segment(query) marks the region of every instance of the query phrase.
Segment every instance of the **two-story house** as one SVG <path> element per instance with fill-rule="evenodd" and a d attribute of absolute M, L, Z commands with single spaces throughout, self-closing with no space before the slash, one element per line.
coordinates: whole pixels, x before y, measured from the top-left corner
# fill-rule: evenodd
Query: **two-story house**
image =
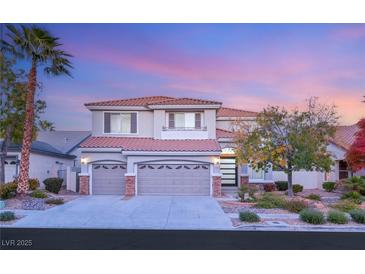
<path fill-rule="evenodd" d="M 84 105 L 92 112 L 92 135 L 81 144 L 81 154 L 82 172 L 80 176 L 80 192 L 84 194 L 114 194 L 130 196 L 137 195 L 193 195 L 220 196 L 222 186 L 231 187 L 236 187 L 240 180 L 246 180 L 249 175 L 252 181 L 272 181 L 269 173 L 252 171 L 246 166 L 238 166 L 234 153 L 233 135 L 231 131 L 232 121 L 239 119 L 254 120 L 257 113 L 248 111 L 221 107 L 222 103 L 214 101 L 186 98 L 175 98 L 163 96 L 146 97 L 89 103 Z"/>

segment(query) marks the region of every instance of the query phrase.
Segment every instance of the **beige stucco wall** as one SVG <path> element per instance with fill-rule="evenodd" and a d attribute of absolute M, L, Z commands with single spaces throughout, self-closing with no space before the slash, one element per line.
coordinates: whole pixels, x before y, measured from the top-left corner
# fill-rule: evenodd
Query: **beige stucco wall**
<path fill-rule="evenodd" d="M 103 134 L 103 126 L 104 122 L 103 111 L 92 111 L 92 136 L 117 136 L 140 137 L 154 137 L 154 120 L 153 111 L 137 111 L 137 134 Z M 126 112 L 135 112 L 131 110 Z"/>
<path fill-rule="evenodd" d="M 165 110 L 154 110 L 153 115 L 153 122 L 154 134 L 154 138 L 159 139 L 161 139 L 161 134 L 163 126 L 166 126 L 166 114 Z"/>
<path fill-rule="evenodd" d="M 204 113 L 205 124 L 207 127 L 208 135 L 208 139 L 216 139 L 216 110 L 214 109 L 207 109 L 203 111 L 205 112 Z"/>
<path fill-rule="evenodd" d="M 232 119 L 224 118 L 228 120 L 223 120 L 222 118 L 218 118 L 220 119 L 216 121 L 216 126 L 217 128 L 231 131 L 233 130 L 233 126 L 236 120 L 235 119 L 235 118 Z M 242 121 L 251 125 L 252 126 L 254 126 L 256 122 L 251 119 L 247 118 L 248 119 L 242 119 Z"/>
<path fill-rule="evenodd" d="M 222 121 L 218 120 L 220 121 L 216 121 L 216 126 L 217 128 L 231 131 L 232 129 L 232 121 Z"/>

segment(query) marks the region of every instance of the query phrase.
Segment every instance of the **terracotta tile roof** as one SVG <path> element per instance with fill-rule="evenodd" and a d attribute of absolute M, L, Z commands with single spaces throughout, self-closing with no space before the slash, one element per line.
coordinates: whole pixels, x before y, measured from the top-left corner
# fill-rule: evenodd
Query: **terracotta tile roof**
<path fill-rule="evenodd" d="M 216 104 L 221 105 L 222 103 L 220 102 L 208 100 L 199 99 L 191 98 L 174 98 L 170 99 L 166 99 L 168 100 L 153 102 L 147 104 L 150 105 L 218 105 Z"/>
<path fill-rule="evenodd" d="M 217 127 L 216 132 L 216 136 L 217 140 L 219 138 L 232 138 L 234 137 L 234 133 L 231 131 L 226 130 L 222 129 L 218 129 Z"/>
<path fill-rule="evenodd" d="M 331 142 L 345 149 L 345 150 L 349 149 L 349 148 L 354 141 L 356 136 L 355 135 L 359 128 L 358 127 L 355 123 L 354 125 L 346 126 L 338 126 L 334 137 L 335 138 L 331 139 Z"/>
<path fill-rule="evenodd" d="M 149 151 L 182 152 L 209 152 L 220 151 L 220 147 L 217 141 L 212 139 L 204 140 L 165 140 L 149 138 L 135 137 L 88 137 L 79 147 L 86 148 L 120 148 L 126 151 Z"/>
<path fill-rule="evenodd" d="M 148 96 L 150 97 L 145 97 L 133 98 L 125 99 L 113 100 L 94 102 L 90 103 L 86 103 L 85 106 L 145 106 L 150 103 L 156 103 L 154 102 L 164 101 L 169 99 L 173 99 L 172 97 L 164 96 Z"/>
<path fill-rule="evenodd" d="M 222 107 L 218 110 L 217 115 L 217 117 L 255 117 L 257 116 L 257 112 L 249 111 L 238 109 Z"/>

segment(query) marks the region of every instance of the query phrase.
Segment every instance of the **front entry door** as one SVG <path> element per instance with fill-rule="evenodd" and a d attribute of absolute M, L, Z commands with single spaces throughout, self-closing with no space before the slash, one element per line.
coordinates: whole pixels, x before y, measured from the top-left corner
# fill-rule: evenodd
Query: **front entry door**
<path fill-rule="evenodd" d="M 236 157 L 221 157 L 220 160 L 220 170 L 222 175 L 221 179 L 223 187 L 224 186 L 237 186 L 237 172 Z"/>

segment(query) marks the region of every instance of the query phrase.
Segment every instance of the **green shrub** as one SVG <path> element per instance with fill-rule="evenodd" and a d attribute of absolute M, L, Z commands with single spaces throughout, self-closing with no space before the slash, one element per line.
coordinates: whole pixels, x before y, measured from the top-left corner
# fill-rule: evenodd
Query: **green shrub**
<path fill-rule="evenodd" d="M 324 224 L 325 222 L 325 218 L 323 213 L 317 210 L 306 208 L 308 209 L 303 209 L 300 213 L 300 219 L 305 222 L 307 223 L 314 224 Z"/>
<path fill-rule="evenodd" d="M 358 205 L 353 202 L 349 200 L 342 200 L 332 206 L 332 207 L 341 211 L 348 212 L 349 212 L 359 207 L 358 206 Z"/>
<path fill-rule="evenodd" d="M 351 192 L 348 192 L 342 195 L 341 198 L 343 200 L 349 200 L 357 204 L 361 204 L 362 202 L 363 197 L 362 196 L 359 192 L 353 191 L 349 191 Z"/>
<path fill-rule="evenodd" d="M 315 194 L 311 193 L 313 194 L 310 194 L 307 196 L 305 198 L 316 201 L 320 201 L 321 199 L 320 195 Z"/>
<path fill-rule="evenodd" d="M 299 184 L 293 184 L 292 189 L 293 187 L 293 193 L 298 193 L 303 191 L 303 186 Z"/>
<path fill-rule="evenodd" d="M 256 213 L 247 211 L 242 211 L 244 212 L 239 212 L 239 219 L 244 222 L 254 223 L 255 222 L 259 222 L 260 220 L 260 218 Z"/>
<path fill-rule="evenodd" d="M 322 185 L 322 187 L 325 191 L 329 192 L 333 192 L 331 191 L 335 190 L 336 184 L 335 182 L 327 181 L 328 182 L 324 182 Z"/>
<path fill-rule="evenodd" d="M 285 203 L 285 209 L 286 209 L 291 212 L 295 213 L 299 213 L 302 210 L 306 208 L 308 208 L 308 204 L 305 201 L 297 199 L 293 199 L 288 201 Z"/>
<path fill-rule="evenodd" d="M 1 212 L 0 215 L 0 221 L 10 221 L 15 219 L 16 218 L 14 213 L 10 211 L 4 211 L 6 212 Z"/>
<path fill-rule="evenodd" d="M 14 197 L 16 195 L 17 183 L 15 182 L 11 182 L 9 183 L 5 183 L 7 184 L 0 185 L 0 198 L 3 199 L 8 199 Z"/>
<path fill-rule="evenodd" d="M 357 223 L 365 224 L 365 212 L 364 210 L 356 209 L 351 211 L 350 210 L 350 215 L 353 221 Z"/>
<path fill-rule="evenodd" d="M 40 183 L 39 185 L 39 180 L 37 179 L 32 178 L 28 180 L 29 184 L 29 189 L 31 190 L 35 190 L 39 187 Z"/>
<path fill-rule="evenodd" d="M 361 195 L 365 195 L 365 179 L 359 176 L 354 176 L 346 180 L 345 185 L 346 188 L 350 190 L 359 192 Z"/>
<path fill-rule="evenodd" d="M 266 193 L 261 197 L 259 198 L 256 204 L 256 207 L 261 208 L 267 208 L 265 209 L 274 208 L 284 208 L 285 206 L 286 200 L 282 197 L 281 196 L 270 193 Z"/>
<path fill-rule="evenodd" d="M 276 190 L 276 188 L 275 184 L 274 184 L 268 183 L 270 184 L 264 184 L 264 185 L 263 187 L 265 192 L 272 192 Z"/>
<path fill-rule="evenodd" d="M 64 200 L 61 198 L 50 198 L 52 199 L 48 199 L 44 202 L 47 204 L 59 205 L 64 204 Z"/>
<path fill-rule="evenodd" d="M 45 189 L 53 193 L 58 194 L 62 186 L 63 180 L 64 179 L 55 177 L 53 178 L 48 178 L 43 182 L 45 185 Z"/>
<path fill-rule="evenodd" d="M 252 202 L 256 200 L 255 198 L 255 194 L 258 190 L 256 186 L 247 184 L 242 184 L 239 189 L 238 191 L 238 195 L 240 199 L 241 202 L 248 201 L 252 201 Z M 244 198 L 245 193 L 248 193 L 250 197 L 250 199 L 249 200 L 245 200 Z"/>
<path fill-rule="evenodd" d="M 48 195 L 43 192 L 44 191 L 38 190 L 33 191 L 30 195 L 31 197 L 36 198 L 42 198 L 40 199 L 48 198 Z"/>
<path fill-rule="evenodd" d="M 279 191 L 286 191 L 288 188 L 288 182 L 286 181 L 277 181 L 275 182 L 276 188 Z"/>
<path fill-rule="evenodd" d="M 331 210 L 333 211 L 329 211 L 327 217 L 327 221 L 331 223 L 338 224 L 344 224 L 348 223 L 348 219 L 344 212 L 338 211 Z"/>

